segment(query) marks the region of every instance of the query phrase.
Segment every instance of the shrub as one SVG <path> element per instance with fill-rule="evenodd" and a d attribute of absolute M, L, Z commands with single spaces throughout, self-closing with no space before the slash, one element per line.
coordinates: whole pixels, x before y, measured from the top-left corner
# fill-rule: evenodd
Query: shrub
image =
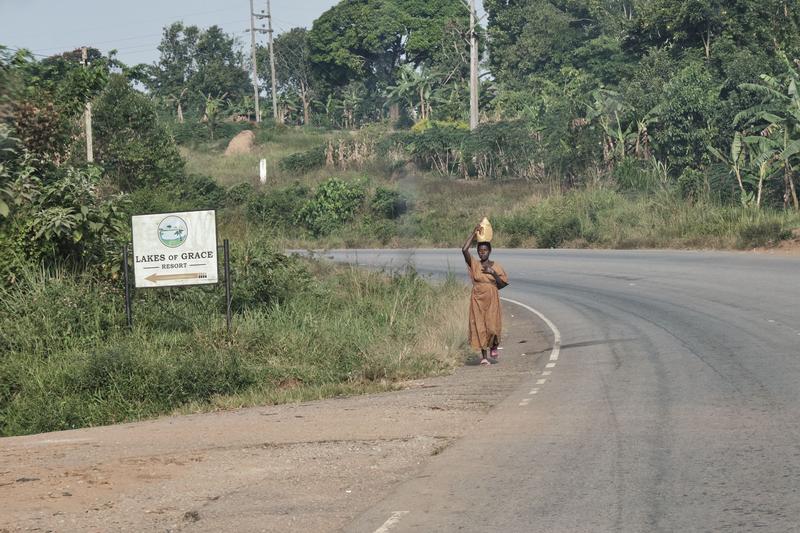
<path fill-rule="evenodd" d="M 316 236 L 325 235 L 339 228 L 345 223 L 350 221 L 354 218 L 357 211 L 362 207 L 366 194 L 364 185 L 358 181 L 346 182 L 336 178 L 330 178 L 319 185 L 313 197 L 306 204 L 300 212 L 300 221 Z"/>
<path fill-rule="evenodd" d="M 706 188 L 706 179 L 704 174 L 697 170 L 690 168 L 685 168 L 678 178 L 677 183 L 678 191 L 681 197 L 688 200 L 699 200 L 705 194 Z"/>
<path fill-rule="evenodd" d="M 256 196 L 256 191 L 251 183 L 243 182 L 232 186 L 227 190 L 225 202 L 227 206 L 235 207 L 242 205 L 246 205 Z"/>
<path fill-rule="evenodd" d="M 226 201 L 226 191 L 212 178 L 200 175 L 189 175 L 178 182 L 163 184 L 157 187 L 136 189 L 128 195 L 130 202 L 128 209 L 129 214 L 135 214 L 203 209 L 215 209 L 223 207 Z"/>
<path fill-rule="evenodd" d="M 284 189 L 262 192 L 251 197 L 247 204 L 247 216 L 249 220 L 273 227 L 289 227 L 298 223 L 301 211 L 306 203 L 310 192 L 308 188 L 298 183 Z"/>
<path fill-rule="evenodd" d="M 282 254 L 271 248 L 258 245 L 248 240 L 243 246 L 234 249 L 233 281 L 236 288 L 233 295 L 233 307 L 237 312 L 247 309 L 254 309 L 284 302 L 289 298 L 310 290 L 313 283 L 310 274 L 298 258 Z"/>
<path fill-rule="evenodd" d="M 60 262 L 74 265 L 91 265 L 95 270 L 109 275 L 118 269 L 117 246 L 124 232 L 124 221 L 121 209 L 125 203 L 121 197 L 103 198 L 99 190 L 100 172 L 97 167 L 78 168 L 65 166 L 53 171 L 46 183 L 34 176 L 25 176 L 22 188 L 14 193 L 17 204 L 9 218 L 0 224 L 0 241 L 8 245 L 7 251 L 0 259 L 0 272 L 5 280 L 13 277 L 23 263 L 53 265 Z"/>
<path fill-rule="evenodd" d="M 394 219 L 405 213 L 408 208 L 408 201 L 402 194 L 394 190 L 381 187 L 377 187 L 370 204 L 370 209 L 373 214 L 379 217 L 390 219 Z"/>
<path fill-rule="evenodd" d="M 93 124 L 95 131 L 95 159 L 105 170 L 106 174 L 121 190 L 128 191 L 141 187 L 150 187 L 179 181 L 184 176 L 184 163 L 168 130 L 158 119 L 154 106 L 147 97 L 131 88 L 123 76 L 115 75 L 111 80 L 94 107 Z"/>
<path fill-rule="evenodd" d="M 456 173 L 462 158 L 461 151 L 463 142 L 468 137 L 469 132 L 457 127 L 440 127 L 435 125 L 413 136 L 408 148 L 416 164 L 423 168 L 432 169 L 442 175 L 451 175 Z"/>
<path fill-rule="evenodd" d="M 284 158 L 280 162 L 280 168 L 285 171 L 298 174 L 303 174 L 322 167 L 325 165 L 325 147 L 321 146 L 302 152 L 292 154 Z"/>

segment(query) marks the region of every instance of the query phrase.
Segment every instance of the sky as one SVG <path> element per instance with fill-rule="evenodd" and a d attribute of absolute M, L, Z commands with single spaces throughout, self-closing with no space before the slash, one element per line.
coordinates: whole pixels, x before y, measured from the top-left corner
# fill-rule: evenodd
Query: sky
<path fill-rule="evenodd" d="M 176 21 L 203 28 L 216 24 L 229 34 L 238 36 L 247 51 L 251 37 L 244 30 L 249 28 L 249 0 L 71 0 L 0 0 L 0 44 L 13 48 L 27 48 L 40 58 L 85 46 L 92 46 L 106 53 L 113 48 L 118 51 L 117 58 L 127 65 L 157 62 L 159 54 L 157 49 L 164 27 Z M 310 27 L 314 19 L 338 2 L 338 0 L 271 0 L 273 19 L 273 29 L 277 35 L 294 27 Z M 266 10 L 266 0 L 254 0 L 255 11 Z M 265 43 L 266 36 L 259 34 L 260 43 Z"/>

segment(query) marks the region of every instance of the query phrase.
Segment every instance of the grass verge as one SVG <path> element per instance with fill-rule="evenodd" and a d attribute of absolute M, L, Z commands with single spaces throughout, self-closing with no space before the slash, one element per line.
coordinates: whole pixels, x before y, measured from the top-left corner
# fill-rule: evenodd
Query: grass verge
<path fill-rule="evenodd" d="M 464 306 L 466 288 L 453 281 L 434 286 L 411 271 L 388 273 L 363 272 L 246 248 L 237 250 L 234 331 L 226 336 L 219 291 L 206 287 L 136 292 L 134 331 L 126 331 L 119 290 L 81 275 L 62 271 L 28 272 L 22 282 L 0 294 L 0 343 L 5 347 L 0 362 L 0 435 L 17 435 L 137 420 L 172 412 L 186 412 L 310 399 L 391 389 L 404 380 L 446 372 L 462 360 L 465 353 L 463 326 L 466 320 L 454 311 Z"/>

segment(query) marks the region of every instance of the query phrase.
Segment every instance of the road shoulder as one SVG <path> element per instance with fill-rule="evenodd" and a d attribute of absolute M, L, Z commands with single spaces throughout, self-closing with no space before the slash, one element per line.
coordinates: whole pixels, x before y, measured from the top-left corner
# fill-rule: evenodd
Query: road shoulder
<path fill-rule="evenodd" d="M 335 531 L 374 504 L 476 424 L 548 358 L 552 338 L 547 326 L 531 313 L 513 304 L 503 303 L 506 330 L 500 364 L 488 368 L 467 364 L 448 376 L 413 381 L 397 392 L 160 419 L 139 423 L 0 439 L 0 493 L 5 509 L 0 522 L 0 531 L 44 530 L 199 531 Z"/>

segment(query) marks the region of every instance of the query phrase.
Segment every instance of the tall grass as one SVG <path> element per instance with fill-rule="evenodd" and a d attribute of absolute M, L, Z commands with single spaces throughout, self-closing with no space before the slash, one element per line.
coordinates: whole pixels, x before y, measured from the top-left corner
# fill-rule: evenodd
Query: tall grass
<path fill-rule="evenodd" d="M 656 248 L 680 248 L 741 249 L 773 245 L 791 236 L 791 228 L 800 227 L 800 217 L 797 213 L 765 209 L 758 210 L 716 203 L 711 201 L 689 202 L 669 192 L 662 191 L 649 196 L 630 197 L 608 189 L 597 188 L 573 190 L 567 193 L 551 195 L 534 205 L 515 208 L 497 220 L 498 228 L 506 244 L 545 247 Z"/>
<path fill-rule="evenodd" d="M 455 283 L 433 286 L 413 272 L 370 273 L 287 258 L 290 269 L 273 262 L 249 275 L 274 277 L 267 285 L 286 285 L 293 277 L 302 284 L 273 299 L 263 292 L 264 283 L 254 287 L 240 280 L 233 290 L 247 297 L 234 318 L 232 335 L 226 335 L 219 291 L 209 287 L 136 292 L 134 330 L 126 331 L 120 289 L 92 280 L 84 275 L 60 271 L 28 272 L 19 284 L 0 293 L 0 405 L 0 435 L 14 435 L 134 420 L 179 410 L 197 410 L 291 400 L 390 388 L 398 381 L 445 371 L 457 363 L 463 352 L 463 322 L 457 327 L 443 318 L 454 315 L 454 306 L 463 307 L 464 288 Z"/>

